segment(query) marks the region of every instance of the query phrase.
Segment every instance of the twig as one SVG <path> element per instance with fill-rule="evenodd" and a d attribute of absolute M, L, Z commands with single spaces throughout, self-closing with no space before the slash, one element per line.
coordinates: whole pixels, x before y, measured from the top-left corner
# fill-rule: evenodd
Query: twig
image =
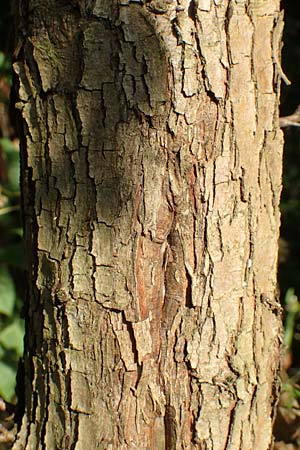
<path fill-rule="evenodd" d="M 280 117 L 279 120 L 279 124 L 281 128 L 292 126 L 300 127 L 300 105 L 299 105 L 293 114 L 289 115 L 290 116 Z"/>

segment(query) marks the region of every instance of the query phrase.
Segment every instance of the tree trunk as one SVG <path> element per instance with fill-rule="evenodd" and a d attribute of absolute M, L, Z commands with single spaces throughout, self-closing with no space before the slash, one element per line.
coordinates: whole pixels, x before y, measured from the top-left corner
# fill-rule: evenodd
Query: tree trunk
<path fill-rule="evenodd" d="M 127 0 L 20 0 L 20 28 L 25 38 L 14 67 L 19 79 L 19 108 L 23 117 L 22 158 L 22 188 L 29 289 L 26 307 L 25 393 L 23 422 L 13 449 L 35 450 L 173 450 L 190 449 L 213 450 L 266 450 L 272 447 L 272 426 L 277 396 L 281 317 L 276 292 L 277 250 L 281 180 L 282 135 L 278 126 L 278 108 L 280 68 L 279 56 L 282 21 L 278 0 L 193 0 L 140 2 Z"/>

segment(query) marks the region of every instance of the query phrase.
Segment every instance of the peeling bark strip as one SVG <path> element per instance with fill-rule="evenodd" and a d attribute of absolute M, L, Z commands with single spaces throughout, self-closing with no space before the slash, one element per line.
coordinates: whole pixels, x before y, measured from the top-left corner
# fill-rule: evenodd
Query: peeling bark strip
<path fill-rule="evenodd" d="M 21 0 L 20 5 L 20 28 L 26 32 L 19 58 L 14 67 L 19 79 L 19 108 L 23 117 L 22 160 L 22 186 L 29 283 L 25 361 L 25 414 L 14 450 L 60 449 L 77 450 L 184 450 L 268 450 L 272 443 L 272 424 L 276 399 L 280 333 L 280 308 L 275 297 L 281 177 L 282 136 L 278 123 L 281 17 L 278 0 L 156 0 L 141 2 L 126 0 Z"/>

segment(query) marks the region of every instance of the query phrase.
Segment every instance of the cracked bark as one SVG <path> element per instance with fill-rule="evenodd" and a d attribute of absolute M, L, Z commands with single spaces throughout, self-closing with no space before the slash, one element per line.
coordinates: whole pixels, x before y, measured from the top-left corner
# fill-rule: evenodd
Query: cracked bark
<path fill-rule="evenodd" d="M 24 416 L 13 450 L 94 449 L 112 450 L 155 449 L 247 450 L 271 448 L 280 346 L 280 309 L 276 296 L 276 281 L 282 139 L 278 118 L 279 79 L 281 75 L 279 50 L 282 26 L 279 0 L 207 0 L 149 1 L 144 4 L 129 1 L 23 0 L 20 4 L 20 29 L 27 31 L 14 68 L 18 78 L 18 102 L 23 124 L 22 151 L 23 208 L 29 283 L 25 355 Z"/>

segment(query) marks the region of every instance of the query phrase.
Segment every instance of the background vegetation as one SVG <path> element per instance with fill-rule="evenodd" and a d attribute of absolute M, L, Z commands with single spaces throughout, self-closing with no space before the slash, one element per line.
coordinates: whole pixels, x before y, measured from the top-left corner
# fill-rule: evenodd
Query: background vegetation
<path fill-rule="evenodd" d="M 14 129 L 11 124 L 10 115 L 10 89 L 12 80 L 10 56 L 0 50 L 0 182 L 0 395 L 5 401 L 15 402 L 15 381 L 18 362 L 23 352 L 23 343 L 24 325 L 21 317 L 21 310 L 24 299 L 23 266 L 24 257 L 22 247 L 22 230 L 20 220 L 19 202 L 20 198 L 19 185 L 19 161 L 18 142 L 16 138 Z"/>
<path fill-rule="evenodd" d="M 25 297 L 24 292 L 23 262 L 24 258 L 22 246 L 22 231 L 20 215 L 19 168 L 19 161 L 18 142 L 11 114 L 10 96 L 12 81 L 11 56 L 13 51 L 14 41 L 12 34 L 13 26 L 13 17 L 11 9 L 12 2 L 1 2 L 0 7 L 0 395 L 6 402 L 16 402 L 15 388 L 17 367 L 23 352 L 23 343 L 24 325 L 21 312 Z"/>

